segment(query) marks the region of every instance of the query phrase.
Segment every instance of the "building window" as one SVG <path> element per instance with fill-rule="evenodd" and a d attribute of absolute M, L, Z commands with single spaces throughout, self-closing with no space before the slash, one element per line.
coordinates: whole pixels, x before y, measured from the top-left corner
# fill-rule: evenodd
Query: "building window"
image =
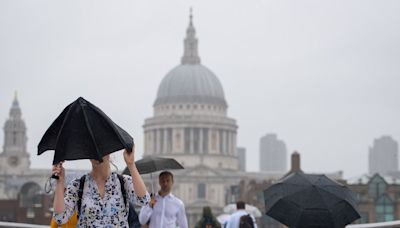
<path fill-rule="evenodd" d="M 369 220 L 369 216 L 368 212 L 365 212 L 361 211 L 360 213 L 361 217 L 359 221 L 357 222 L 360 223 L 367 223 L 371 222 Z"/>
<path fill-rule="evenodd" d="M 197 187 L 197 198 L 200 199 L 205 199 L 206 195 L 206 185 L 203 183 L 199 183 Z"/>
<path fill-rule="evenodd" d="M 387 184 L 384 179 L 380 176 L 379 175 L 375 175 L 371 180 L 368 187 L 369 187 L 369 195 L 374 198 L 376 199 L 380 196 L 385 193 L 387 185 Z"/>
<path fill-rule="evenodd" d="M 17 132 L 15 131 L 13 131 L 13 145 L 16 145 L 17 137 Z"/>
<path fill-rule="evenodd" d="M 386 195 L 384 195 L 377 200 L 375 211 L 376 209 L 376 216 L 377 222 L 381 222 L 392 221 L 394 220 L 394 208 L 392 200 Z"/>

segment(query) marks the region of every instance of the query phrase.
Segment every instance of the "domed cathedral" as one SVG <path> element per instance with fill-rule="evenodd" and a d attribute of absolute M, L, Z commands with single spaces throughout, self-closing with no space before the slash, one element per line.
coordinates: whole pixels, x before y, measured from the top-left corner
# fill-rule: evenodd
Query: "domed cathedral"
<path fill-rule="evenodd" d="M 222 86 L 218 78 L 212 71 L 202 64 L 198 52 L 198 43 L 191 13 L 189 23 L 184 41 L 184 51 L 180 64 L 167 73 L 160 84 L 154 104 L 154 116 L 145 120 L 144 126 L 144 157 L 151 156 L 170 157 L 174 158 L 184 166 L 185 170 L 171 170 L 175 176 L 173 194 L 182 199 L 185 205 L 190 227 L 194 227 L 195 222 L 199 220 L 201 215 L 203 206 L 210 206 L 214 214 L 218 215 L 226 204 L 226 195 L 231 185 L 237 185 L 239 181 L 245 174 L 239 171 L 239 165 L 236 150 L 237 125 L 235 120 L 227 116 L 227 104 Z M 147 183 L 150 181 L 148 177 L 144 177 Z"/>
<path fill-rule="evenodd" d="M 191 15 L 184 42 L 184 53 L 180 64 L 171 70 L 163 79 L 158 89 L 157 97 L 154 103 L 154 117 L 147 119 L 144 124 L 145 144 L 145 151 L 144 156 L 154 155 L 161 156 L 173 156 L 186 167 L 195 167 L 199 165 L 206 165 L 211 168 L 238 170 L 238 160 L 235 153 L 237 124 L 235 120 L 227 117 L 227 104 L 222 86 L 216 75 L 209 69 L 201 63 L 198 53 L 198 42 L 192 20 Z"/>

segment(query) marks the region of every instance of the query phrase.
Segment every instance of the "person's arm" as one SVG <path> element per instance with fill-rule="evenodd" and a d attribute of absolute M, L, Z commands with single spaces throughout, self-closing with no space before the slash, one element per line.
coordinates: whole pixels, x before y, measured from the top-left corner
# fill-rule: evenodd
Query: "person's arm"
<path fill-rule="evenodd" d="M 64 195 L 64 187 L 65 171 L 63 167 L 61 163 L 53 167 L 53 173 L 59 176 L 56 187 L 54 201 L 53 205 L 54 209 L 53 217 L 58 225 L 68 223 L 69 218 L 73 215 L 77 199 L 77 194 L 79 186 L 79 181 L 80 180 L 76 179 L 69 184 Z"/>
<path fill-rule="evenodd" d="M 180 228 L 188 228 L 188 224 L 186 215 L 185 208 L 183 202 L 181 202 L 177 216 L 178 217 L 177 219 L 179 227 Z"/>
<path fill-rule="evenodd" d="M 142 207 L 139 214 L 138 219 L 139 217 L 139 221 L 141 225 L 145 225 L 149 220 L 152 214 L 153 210 L 149 205 L 145 205 L 147 206 Z"/>
<path fill-rule="evenodd" d="M 255 217 L 252 215 L 250 215 L 253 221 L 253 224 L 254 228 L 258 228 Z"/>
<path fill-rule="evenodd" d="M 126 149 L 124 152 L 124 159 L 129 170 L 132 178 L 133 188 L 136 194 L 139 198 L 142 198 L 148 195 L 145 184 L 144 183 L 136 167 L 135 162 L 135 146 L 132 147 L 132 152 L 128 152 Z"/>
<path fill-rule="evenodd" d="M 231 216 L 225 224 L 226 224 L 225 227 L 225 228 L 229 228 L 233 227 L 233 221 L 232 214 Z"/>
<path fill-rule="evenodd" d="M 65 207 L 64 198 L 64 188 L 65 174 L 65 170 L 62 165 L 63 162 L 61 162 L 56 165 L 53 165 L 52 171 L 54 175 L 58 176 L 59 179 L 57 179 L 53 204 L 54 212 L 57 213 L 61 213 L 63 212 Z"/>

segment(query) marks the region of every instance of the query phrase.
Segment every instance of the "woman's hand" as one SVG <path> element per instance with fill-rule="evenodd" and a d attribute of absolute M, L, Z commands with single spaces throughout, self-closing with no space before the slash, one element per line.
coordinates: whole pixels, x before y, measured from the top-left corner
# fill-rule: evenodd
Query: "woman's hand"
<path fill-rule="evenodd" d="M 124 155 L 124 159 L 128 167 L 133 164 L 134 164 L 135 160 L 135 145 L 133 145 L 132 150 L 132 152 L 130 152 L 125 149 L 123 155 Z"/>
<path fill-rule="evenodd" d="M 55 165 L 53 165 L 52 169 L 52 173 L 57 176 L 59 177 L 58 181 L 62 181 L 64 184 L 65 174 L 65 170 L 63 166 L 64 161 L 62 161 Z"/>

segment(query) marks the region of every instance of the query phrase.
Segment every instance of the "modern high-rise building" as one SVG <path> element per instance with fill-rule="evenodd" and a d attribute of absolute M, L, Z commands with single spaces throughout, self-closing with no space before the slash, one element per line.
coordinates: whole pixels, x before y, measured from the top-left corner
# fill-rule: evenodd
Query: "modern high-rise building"
<path fill-rule="evenodd" d="M 237 156 L 239 160 L 239 170 L 242 171 L 246 171 L 246 148 L 242 147 L 237 147 Z"/>
<path fill-rule="evenodd" d="M 390 136 L 383 136 L 374 140 L 373 146 L 369 148 L 369 173 L 372 174 L 378 173 L 382 175 L 390 175 L 390 174 L 398 171 L 398 143 Z"/>
<path fill-rule="evenodd" d="M 285 143 L 281 140 L 278 139 L 276 134 L 267 134 L 260 139 L 260 171 L 271 172 L 283 172 L 287 171 L 287 151 Z"/>

